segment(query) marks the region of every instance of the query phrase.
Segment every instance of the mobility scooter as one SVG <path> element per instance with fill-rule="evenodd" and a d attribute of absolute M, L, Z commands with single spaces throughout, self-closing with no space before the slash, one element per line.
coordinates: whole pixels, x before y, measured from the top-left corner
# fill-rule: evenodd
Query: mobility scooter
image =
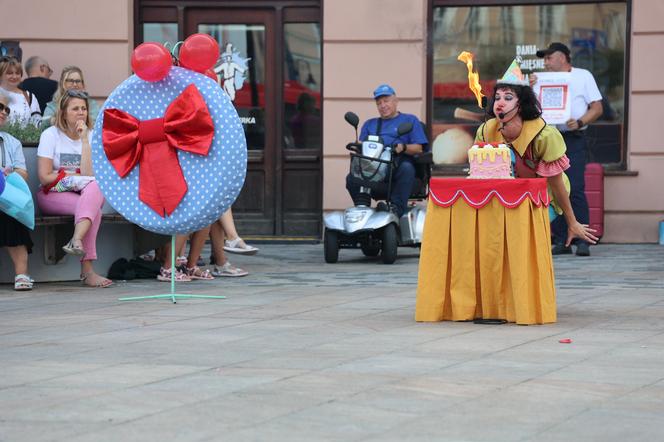
<path fill-rule="evenodd" d="M 341 211 L 330 212 L 324 215 L 324 255 L 326 263 L 337 263 L 341 248 L 360 248 L 366 257 L 381 256 L 383 264 L 392 264 L 396 260 L 398 246 L 419 247 L 422 239 L 426 207 L 409 204 L 408 208 L 400 218 L 391 210 L 390 204 L 392 175 L 396 167 L 397 154 L 393 154 L 395 145 L 385 145 L 378 136 L 369 136 L 365 142 L 357 142 L 358 115 L 348 111 L 343 118 L 356 129 L 356 142 L 346 144 L 346 148 L 350 151 L 350 181 L 360 186 L 360 191 L 354 202 L 354 206 Z M 422 200 L 427 197 L 432 157 L 429 151 L 416 156 L 416 179 L 409 200 Z M 412 122 L 399 124 L 397 132 L 399 136 L 409 133 L 412 129 Z M 372 200 L 379 200 L 376 206 L 372 206 Z"/>

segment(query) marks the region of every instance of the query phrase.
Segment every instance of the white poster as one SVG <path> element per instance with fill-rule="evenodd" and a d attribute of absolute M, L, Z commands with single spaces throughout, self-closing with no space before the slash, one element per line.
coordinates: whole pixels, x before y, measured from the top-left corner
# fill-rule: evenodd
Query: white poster
<path fill-rule="evenodd" d="M 534 91 L 541 105 L 542 111 L 542 118 L 549 124 L 553 125 L 560 124 L 564 124 L 570 119 L 571 109 L 569 85 L 570 81 L 570 72 L 537 72 L 537 82 L 534 86 Z"/>

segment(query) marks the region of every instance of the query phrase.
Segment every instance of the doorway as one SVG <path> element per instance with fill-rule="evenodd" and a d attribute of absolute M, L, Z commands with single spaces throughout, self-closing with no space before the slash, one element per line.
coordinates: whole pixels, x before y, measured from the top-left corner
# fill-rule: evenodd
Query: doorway
<path fill-rule="evenodd" d="M 243 189 L 233 207 L 236 224 L 243 235 L 288 236 L 319 236 L 322 210 L 322 182 L 321 178 L 322 138 L 320 111 L 320 28 L 317 22 L 287 22 L 282 13 L 269 9 L 213 9 L 191 8 L 186 11 L 185 34 L 206 33 L 217 39 L 221 51 L 220 62 L 215 70 L 220 83 L 235 105 L 245 130 L 248 153 L 247 175 Z M 293 13 L 290 18 L 298 18 Z"/>
<path fill-rule="evenodd" d="M 321 111 L 322 69 L 322 50 L 319 7 L 289 7 L 290 1 L 275 2 L 275 7 L 259 7 L 251 8 L 223 7 L 229 2 L 210 2 L 203 7 L 199 1 L 183 8 L 147 7 L 141 6 L 141 41 L 163 41 L 164 36 L 177 34 L 177 41 L 195 33 L 207 33 L 218 41 L 221 54 L 215 70 L 220 85 L 233 101 L 245 130 L 248 152 L 247 174 L 244 186 L 232 209 L 239 232 L 244 236 L 320 237 L 322 216 L 322 126 Z"/>

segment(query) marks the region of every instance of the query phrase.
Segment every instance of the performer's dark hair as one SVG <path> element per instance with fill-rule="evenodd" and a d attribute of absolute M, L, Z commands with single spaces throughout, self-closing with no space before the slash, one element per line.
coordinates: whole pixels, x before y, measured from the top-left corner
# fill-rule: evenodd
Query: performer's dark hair
<path fill-rule="evenodd" d="M 519 113 L 523 120 L 534 120 L 541 116 L 542 113 L 540 104 L 532 88 L 529 86 L 514 85 L 497 83 L 495 86 L 487 107 L 487 114 L 492 117 L 496 117 L 493 110 L 495 95 L 498 89 L 509 89 L 513 91 L 517 97 L 520 108 Z"/>

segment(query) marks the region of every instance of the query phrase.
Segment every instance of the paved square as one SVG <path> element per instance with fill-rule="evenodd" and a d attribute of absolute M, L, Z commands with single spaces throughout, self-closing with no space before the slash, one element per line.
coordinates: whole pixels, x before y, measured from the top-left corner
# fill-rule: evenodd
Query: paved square
<path fill-rule="evenodd" d="M 342 250 L 338 265 L 324 264 L 321 245 L 263 245 L 256 257 L 230 256 L 233 262 L 251 271 L 248 277 L 178 284 L 178 292 L 228 296 L 225 300 L 183 300 L 174 305 L 165 299 L 118 303 L 117 297 L 168 293 L 169 284 L 143 280 L 116 283 L 112 289 L 89 290 L 76 283 L 38 284 L 35 291 L 20 295 L 3 284 L 0 293 L 0 441 L 325 441 L 446 441 L 662 441 L 664 433 L 664 247 L 655 245 L 601 245 L 593 248 L 591 258 L 555 257 L 559 323 L 544 326 L 480 325 L 469 323 L 417 323 L 413 321 L 419 255 L 416 249 L 401 249 L 397 263 L 389 267 L 356 251 Z M 572 338 L 572 344 L 559 344 L 561 338 Z"/>

